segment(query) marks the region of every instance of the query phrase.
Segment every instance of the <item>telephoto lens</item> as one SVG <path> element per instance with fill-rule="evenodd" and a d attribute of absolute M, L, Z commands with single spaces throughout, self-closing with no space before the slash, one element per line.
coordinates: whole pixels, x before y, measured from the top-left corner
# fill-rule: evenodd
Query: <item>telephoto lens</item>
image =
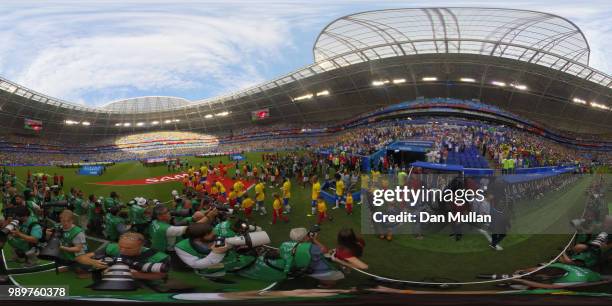
<path fill-rule="evenodd" d="M 0 230 L 0 242 L 5 242 L 7 239 L 10 232 L 18 228 L 19 226 L 19 220 L 15 220 L 17 219 L 13 220 Z"/>
<path fill-rule="evenodd" d="M 131 267 L 138 271 L 146 273 L 166 273 L 169 271 L 169 267 L 167 264 L 161 263 L 150 263 L 132 262 Z"/>

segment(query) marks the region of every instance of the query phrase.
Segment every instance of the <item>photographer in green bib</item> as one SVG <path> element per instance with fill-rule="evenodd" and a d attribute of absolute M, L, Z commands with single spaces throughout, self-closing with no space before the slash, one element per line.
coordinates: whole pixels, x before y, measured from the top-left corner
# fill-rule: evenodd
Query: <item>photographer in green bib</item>
<path fill-rule="evenodd" d="M 147 231 L 149 224 L 151 221 L 151 213 L 150 209 L 147 209 L 148 202 L 145 198 L 137 197 L 128 203 L 128 217 L 134 231 L 138 232 L 144 235 L 147 235 Z"/>
<path fill-rule="evenodd" d="M 59 257 L 57 261 L 60 265 L 65 266 L 70 270 L 74 270 L 79 278 L 88 278 L 87 266 L 81 264 L 75 261 L 76 257 L 86 254 L 88 250 L 87 242 L 85 232 L 78 226 L 74 225 L 73 218 L 73 212 L 69 210 L 64 210 L 60 215 L 60 225 L 54 229 L 47 229 L 46 231 L 47 241 L 49 241 L 54 233 L 54 231 L 60 231 L 60 236 Z"/>
<path fill-rule="evenodd" d="M 19 226 L 13 229 L 8 237 L 8 242 L 12 247 L 15 253 L 14 259 L 17 261 L 25 261 L 24 266 L 27 267 L 35 266 L 37 263 L 37 246 L 43 235 L 42 227 L 39 223 L 37 218 L 33 216 L 24 204 L 23 199 L 19 194 L 15 196 L 16 205 L 13 207 L 12 212 L 15 220 L 19 221 Z"/>
<path fill-rule="evenodd" d="M 291 230 L 289 235 L 291 240 L 283 243 L 277 251 L 268 250 L 264 254 L 259 256 L 255 264 L 239 273 L 241 276 L 254 279 L 274 281 L 279 281 L 289 278 L 293 278 L 306 276 L 318 280 L 321 287 L 331 288 L 340 280 L 344 278 L 344 274 L 335 268 L 334 266 L 325 256 L 329 249 L 318 240 L 319 227 L 316 226 L 309 230 L 305 228 L 295 228 Z"/>
<path fill-rule="evenodd" d="M 109 243 L 100 247 L 96 251 L 79 256 L 75 259 L 80 263 L 97 269 L 98 273 L 110 266 L 105 259 L 114 259 L 120 257 L 129 264 L 131 276 L 135 279 L 149 281 L 158 281 L 166 278 L 169 267 L 170 260 L 167 254 L 148 248 L 144 246 L 146 240 L 142 234 L 133 232 L 129 232 L 122 235 L 117 243 Z"/>
<path fill-rule="evenodd" d="M 63 210 L 67 208 L 68 203 L 65 195 L 62 189 L 57 185 L 53 185 L 50 190 L 51 194 L 50 201 L 45 205 L 51 205 L 48 217 L 54 221 L 59 222 L 59 215 Z"/>
<path fill-rule="evenodd" d="M 106 239 L 110 241 L 116 242 L 121 235 L 129 231 L 131 227 L 128 223 L 128 220 L 126 219 L 125 212 L 122 212 L 120 206 L 114 206 L 109 209 L 106 214 L 104 220 L 104 226 L 103 233 Z"/>
<path fill-rule="evenodd" d="M 23 191 L 24 196 L 25 204 L 28 209 L 32 215 L 37 216 L 40 210 L 40 208 L 39 203 L 37 203 L 36 198 L 33 194 L 31 189 L 27 188 Z"/>
<path fill-rule="evenodd" d="M 111 192 L 109 197 L 103 199 L 103 209 L 106 214 L 112 207 L 121 206 L 122 204 L 120 201 L 120 196 L 114 191 L 112 192 Z"/>
<path fill-rule="evenodd" d="M 156 205 L 153 211 L 153 220 L 150 224 L 148 230 L 149 238 L 151 242 L 151 247 L 154 249 L 167 254 L 171 256 L 172 267 L 177 270 L 186 270 L 187 268 L 177 256 L 174 250 L 175 243 L 179 240 L 180 241 L 188 226 L 175 226 L 170 224 L 172 217 L 169 208 L 160 203 Z M 212 209 L 204 213 L 197 211 L 191 218 L 197 223 L 211 222 L 215 217 L 217 213 L 216 209 Z"/>

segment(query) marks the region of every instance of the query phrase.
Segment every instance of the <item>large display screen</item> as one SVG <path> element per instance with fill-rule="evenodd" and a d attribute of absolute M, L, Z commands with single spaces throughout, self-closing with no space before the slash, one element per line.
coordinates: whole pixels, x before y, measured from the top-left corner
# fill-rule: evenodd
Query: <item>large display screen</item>
<path fill-rule="evenodd" d="M 269 109 L 267 108 L 263 109 L 262 109 L 251 112 L 251 116 L 253 121 L 263 120 L 264 119 L 269 118 Z"/>
<path fill-rule="evenodd" d="M 25 118 L 24 121 L 24 128 L 30 130 L 38 131 L 42 130 L 42 121 L 38 120 L 31 119 Z"/>

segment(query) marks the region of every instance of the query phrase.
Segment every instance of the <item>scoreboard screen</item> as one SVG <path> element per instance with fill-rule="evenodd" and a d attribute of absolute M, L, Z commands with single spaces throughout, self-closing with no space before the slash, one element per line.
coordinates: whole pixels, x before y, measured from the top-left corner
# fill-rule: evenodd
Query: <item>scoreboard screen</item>
<path fill-rule="evenodd" d="M 29 130 L 38 131 L 42 130 L 42 121 L 38 120 L 31 119 L 25 118 L 24 121 L 24 128 Z"/>
<path fill-rule="evenodd" d="M 269 109 L 267 108 L 259 110 L 253 111 L 252 110 L 251 116 L 253 121 L 261 120 L 265 119 L 269 117 Z"/>

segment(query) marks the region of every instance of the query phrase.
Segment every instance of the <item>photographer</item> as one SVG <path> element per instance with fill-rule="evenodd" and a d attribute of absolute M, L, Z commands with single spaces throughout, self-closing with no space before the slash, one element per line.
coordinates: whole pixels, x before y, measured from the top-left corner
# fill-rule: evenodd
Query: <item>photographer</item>
<path fill-rule="evenodd" d="M 162 252 L 166 252 L 173 253 L 176 239 L 184 234 L 188 226 L 176 226 L 170 225 L 171 216 L 169 208 L 163 205 L 159 204 L 154 209 L 154 218 L 149 227 L 149 232 L 152 248 L 153 248 Z M 211 209 L 206 212 L 204 218 L 199 218 L 195 215 L 191 218 L 198 219 L 196 223 L 202 223 L 209 222 L 215 218 L 217 214 L 216 209 Z"/>
<path fill-rule="evenodd" d="M 86 253 L 88 249 L 86 238 L 84 231 L 73 223 L 73 213 L 69 210 L 64 210 L 60 215 L 61 228 L 56 229 L 61 231 L 61 243 L 59 247 L 60 253 L 59 263 L 75 270 L 79 278 L 87 277 L 86 267 L 76 262 L 75 258 Z M 46 229 L 47 242 L 53 234 L 54 229 Z"/>
<path fill-rule="evenodd" d="M 111 241 L 117 241 L 120 235 L 128 231 L 130 228 L 125 217 L 125 213 L 121 211 L 119 206 L 115 206 L 110 208 L 105 216 L 104 221 L 104 228 L 103 233 L 106 238 Z"/>
<path fill-rule="evenodd" d="M 49 201 L 49 204 L 58 204 L 64 202 L 67 204 L 66 199 L 66 197 L 63 191 L 59 186 L 55 185 L 54 185 L 52 186 L 51 187 L 51 197 Z M 49 212 L 49 216 L 48 217 L 54 221 L 59 221 L 59 214 L 67 207 L 64 205 L 56 205 L 52 206 Z"/>
<path fill-rule="evenodd" d="M 36 254 L 36 247 L 43 234 L 42 232 L 42 228 L 37 220 L 23 204 L 17 204 L 13 210 L 14 218 L 19 221 L 19 227 L 12 230 L 8 239 L 8 243 L 13 247 L 17 259 L 25 259 L 25 262 L 24 266 L 29 267 L 36 265 L 37 261 Z M 18 194 L 16 197 L 17 203 L 23 200 L 21 198 Z"/>
<path fill-rule="evenodd" d="M 130 271 L 133 278 L 143 280 L 160 280 L 166 278 L 167 272 L 162 272 L 168 268 L 160 269 L 160 272 L 148 271 L 144 271 L 133 263 L 159 263 L 167 267 L 169 266 L 169 255 L 144 247 L 145 239 L 143 235 L 135 232 L 129 232 L 121 235 L 118 243 L 110 243 L 94 252 L 76 257 L 76 261 L 82 264 L 90 266 L 96 269 L 104 269 L 108 268 L 108 264 L 101 260 L 106 257 L 116 258 L 119 257 L 131 263 L 130 266 Z"/>
<path fill-rule="evenodd" d="M 194 269 L 198 270 L 202 270 L 206 269 L 205 273 L 210 273 L 224 269 L 223 262 L 227 252 L 232 248 L 228 244 L 218 245 L 215 243 L 217 236 L 212 226 L 208 223 L 198 223 L 189 225 L 185 233 L 188 239 L 183 240 L 175 245 L 175 250 L 177 255 L 185 264 Z"/>
<path fill-rule="evenodd" d="M 128 214 L 129 220 L 132 225 L 132 228 L 137 232 L 142 234 L 146 234 L 146 230 L 150 221 L 150 210 L 148 216 L 146 208 L 147 204 L 147 200 L 141 197 L 133 200 L 129 206 Z"/>
<path fill-rule="evenodd" d="M 344 278 L 343 273 L 335 269 L 327 260 L 323 255 L 329 251 L 318 239 L 318 231 L 309 231 L 305 228 L 295 228 L 290 231 L 290 241 L 282 243 L 279 250 L 281 258 L 285 259 L 285 265 L 284 270 L 286 273 L 301 274 L 317 279 L 322 287 L 328 288 L 334 286 L 336 282 Z"/>
<path fill-rule="evenodd" d="M 110 193 L 110 197 L 104 199 L 103 206 L 103 208 L 104 212 L 108 212 L 112 207 L 121 206 L 121 203 L 119 199 L 121 197 L 114 191 Z"/>

